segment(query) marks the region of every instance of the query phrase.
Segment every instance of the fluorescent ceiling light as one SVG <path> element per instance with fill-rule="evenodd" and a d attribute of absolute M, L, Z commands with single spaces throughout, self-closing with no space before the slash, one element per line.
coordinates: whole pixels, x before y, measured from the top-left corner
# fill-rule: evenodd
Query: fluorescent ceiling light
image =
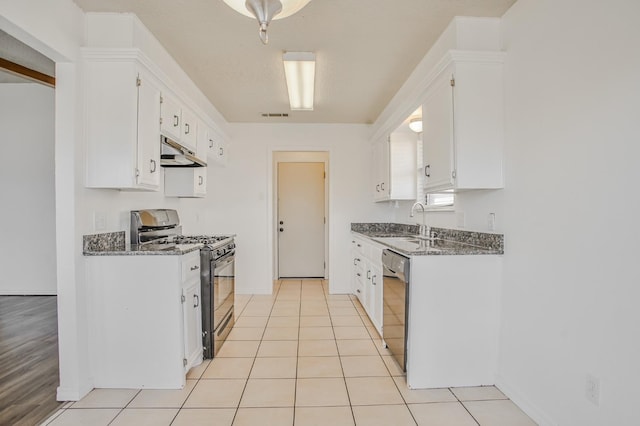
<path fill-rule="evenodd" d="M 296 110 L 313 111 L 314 102 L 315 66 L 315 54 L 311 52 L 285 52 L 283 55 L 283 60 L 291 110 Z"/>

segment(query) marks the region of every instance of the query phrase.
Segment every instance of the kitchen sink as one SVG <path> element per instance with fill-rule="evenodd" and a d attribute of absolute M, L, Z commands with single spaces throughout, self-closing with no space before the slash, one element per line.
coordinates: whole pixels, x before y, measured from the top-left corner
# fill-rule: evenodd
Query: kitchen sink
<path fill-rule="evenodd" d="M 403 236 L 383 237 L 373 238 L 377 241 L 392 247 L 395 247 L 402 250 L 410 252 L 419 251 L 440 251 L 436 246 L 440 240 L 436 239 L 411 235 L 413 236 Z"/>

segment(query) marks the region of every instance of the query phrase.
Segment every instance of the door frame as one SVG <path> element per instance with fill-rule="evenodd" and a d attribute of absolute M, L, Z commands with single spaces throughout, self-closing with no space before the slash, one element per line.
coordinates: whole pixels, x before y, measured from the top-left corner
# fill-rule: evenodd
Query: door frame
<path fill-rule="evenodd" d="M 272 178 L 270 187 L 271 193 L 269 199 L 269 222 L 268 224 L 269 234 L 272 240 L 270 247 L 272 251 L 272 279 L 275 280 L 279 279 L 279 250 L 278 227 L 276 223 L 278 216 L 278 164 L 289 162 L 302 163 L 307 162 L 320 163 L 324 164 L 325 179 L 324 212 L 326 220 L 324 231 L 324 256 L 325 260 L 324 279 L 328 279 L 330 266 L 329 261 L 329 226 L 330 222 L 329 211 L 329 166 L 330 152 L 325 149 L 299 149 L 272 149 L 270 157 L 270 165 Z"/>

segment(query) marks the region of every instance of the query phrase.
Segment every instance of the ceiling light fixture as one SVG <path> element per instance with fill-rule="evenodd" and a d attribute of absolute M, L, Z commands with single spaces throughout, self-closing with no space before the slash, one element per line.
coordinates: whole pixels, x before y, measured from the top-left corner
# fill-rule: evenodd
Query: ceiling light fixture
<path fill-rule="evenodd" d="M 408 125 L 411 130 L 416 133 L 421 133 L 423 130 L 423 125 L 422 118 L 418 117 L 410 119 L 410 120 Z"/>
<path fill-rule="evenodd" d="M 223 0 L 226 4 L 238 12 L 246 16 L 257 19 L 259 23 L 259 36 L 263 44 L 267 44 L 268 40 L 267 29 L 271 21 L 288 17 L 294 14 L 308 4 L 312 0 Z"/>
<path fill-rule="evenodd" d="M 315 54 L 311 52 L 285 52 L 283 55 L 283 60 L 291 110 L 295 110 L 312 111 L 314 103 L 315 65 Z"/>

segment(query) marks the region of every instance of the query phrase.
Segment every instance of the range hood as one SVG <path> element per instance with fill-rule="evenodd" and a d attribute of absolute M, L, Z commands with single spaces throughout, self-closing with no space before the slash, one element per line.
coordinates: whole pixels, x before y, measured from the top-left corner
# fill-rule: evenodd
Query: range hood
<path fill-rule="evenodd" d="M 161 158 L 160 165 L 164 167 L 200 167 L 207 166 L 205 162 L 195 157 L 195 154 L 178 143 L 164 136 L 161 136 Z"/>

